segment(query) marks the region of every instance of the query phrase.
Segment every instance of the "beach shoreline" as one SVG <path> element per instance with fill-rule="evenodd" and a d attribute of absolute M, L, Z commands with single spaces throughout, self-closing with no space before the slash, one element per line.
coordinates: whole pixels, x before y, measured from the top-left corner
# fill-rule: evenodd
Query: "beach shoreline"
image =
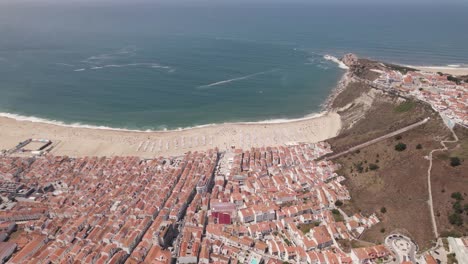
<path fill-rule="evenodd" d="M 203 151 L 214 148 L 222 150 L 237 148 L 249 149 L 253 147 L 263 147 L 302 143 L 313 143 L 325 140 L 337 136 L 341 128 L 341 116 L 332 110 L 331 106 L 334 99 L 345 90 L 353 75 L 348 68 L 321 107 L 321 112 L 309 114 L 303 117 L 286 119 L 275 119 L 251 122 L 230 122 L 214 124 L 208 124 L 191 127 L 168 130 L 137 130 L 77 124 L 68 124 L 58 121 L 6 113 L 0 113 L 0 151 L 14 148 L 18 143 L 30 138 L 44 138 L 50 140 L 54 143 L 50 153 L 54 155 L 81 156 L 132 156 L 149 157 L 171 155 L 182 155 L 189 151 Z"/>
<path fill-rule="evenodd" d="M 348 86 L 351 81 L 353 76 L 352 72 L 348 69 L 343 75 L 338 82 L 338 83 L 334 89 L 332 90 L 330 94 L 327 98 L 322 104 L 321 107 L 323 112 L 329 112 L 333 111 L 333 107 L 332 106 L 334 101 Z"/>
<path fill-rule="evenodd" d="M 416 66 L 408 65 L 405 67 L 409 67 L 418 70 L 426 72 L 436 73 L 441 72 L 445 74 L 447 74 L 457 76 L 461 76 L 468 75 L 468 67 L 459 67 L 439 66 Z"/>
<path fill-rule="evenodd" d="M 54 155 L 65 155 L 74 157 L 87 156 L 136 156 L 148 158 L 159 156 L 178 156 L 190 151 L 203 151 L 215 148 L 222 150 L 237 148 L 249 149 L 253 147 L 260 147 L 275 146 L 302 142 L 311 143 L 322 141 L 336 136 L 341 128 L 341 118 L 337 113 L 327 112 L 298 119 L 286 120 L 279 122 L 260 122 L 230 123 L 204 126 L 181 130 L 155 131 L 151 132 L 114 130 L 106 129 L 97 129 L 82 127 L 71 127 L 38 122 L 20 121 L 6 117 L 0 117 L 0 151 L 14 148 L 18 143 L 30 138 L 42 138 L 51 140 L 54 148 L 49 152 Z"/>
<path fill-rule="evenodd" d="M 235 122 L 213 123 L 200 125 L 196 125 L 189 127 L 181 127 L 173 129 L 163 129 L 159 130 L 151 129 L 144 130 L 136 129 L 120 128 L 105 126 L 81 124 L 82 123 L 67 123 L 60 121 L 41 118 L 33 116 L 24 116 L 15 114 L 0 112 L 0 120 L 4 118 L 14 120 L 20 122 L 27 122 L 57 126 L 71 128 L 114 131 L 125 132 L 150 133 L 168 133 L 177 132 L 223 125 L 247 125 L 260 124 L 258 125 L 267 124 L 281 124 L 304 121 L 325 115 L 329 112 L 325 108 L 321 107 L 321 112 L 311 113 L 299 118 L 281 118 L 256 121 L 243 121 Z"/>

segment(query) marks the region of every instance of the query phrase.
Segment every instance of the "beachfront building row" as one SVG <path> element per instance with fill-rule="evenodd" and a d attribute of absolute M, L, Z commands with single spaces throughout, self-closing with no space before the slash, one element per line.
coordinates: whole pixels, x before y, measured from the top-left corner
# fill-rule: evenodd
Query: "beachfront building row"
<path fill-rule="evenodd" d="M 205 152 L 188 153 L 180 157 L 145 159 L 134 157 L 92 157 L 76 158 L 49 156 L 31 158 L 17 157 L 0 157 L 0 175 L 3 179 L 1 196 L 12 203 L 12 209 L 0 211 L 5 230 L 17 223 L 18 231 L 1 249 L 0 254 L 6 253 L 10 263 L 173 263 L 281 263 L 285 261 L 292 263 L 371 263 L 381 259 L 392 258 L 391 252 L 382 246 L 345 251 L 341 243 L 359 237 L 364 231 L 380 221 L 375 215 L 347 215 L 336 207 L 336 202 L 352 199 L 342 182 L 344 178 L 336 174 L 338 166 L 330 161 L 315 161 L 319 157 L 331 152 L 329 144 L 321 143 L 289 146 L 253 148 L 248 150 L 235 149 L 228 153 L 221 153 L 216 149 Z M 17 188 L 33 190 L 28 197 L 14 198 Z"/>
<path fill-rule="evenodd" d="M 468 127 L 468 83 L 463 83 L 453 78 L 443 74 L 411 71 L 404 74 L 398 71 L 390 70 L 382 71 L 379 78 L 374 81 L 375 84 L 386 89 L 390 89 L 398 92 L 403 95 L 412 96 L 428 103 L 437 111 L 450 120 L 453 124 L 457 123 Z"/>

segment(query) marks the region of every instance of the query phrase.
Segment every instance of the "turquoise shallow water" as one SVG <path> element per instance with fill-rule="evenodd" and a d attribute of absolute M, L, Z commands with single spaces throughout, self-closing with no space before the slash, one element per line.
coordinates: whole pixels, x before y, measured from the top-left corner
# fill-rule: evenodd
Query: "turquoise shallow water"
<path fill-rule="evenodd" d="M 432 6 L 387 7 L 383 13 L 380 6 L 343 7 L 303 5 L 269 6 L 164 7 L 153 4 L 123 5 L 80 5 L 31 6 L 19 5 L 0 6 L 0 112 L 41 118 L 63 122 L 133 129 L 169 129 L 215 123 L 301 117 L 320 110 L 321 105 L 344 72 L 334 63 L 323 59 L 323 55 L 330 54 L 338 57 L 348 52 L 383 60 L 416 65 L 468 64 L 468 34 L 461 34 L 468 24 L 467 7 L 443 8 Z"/>

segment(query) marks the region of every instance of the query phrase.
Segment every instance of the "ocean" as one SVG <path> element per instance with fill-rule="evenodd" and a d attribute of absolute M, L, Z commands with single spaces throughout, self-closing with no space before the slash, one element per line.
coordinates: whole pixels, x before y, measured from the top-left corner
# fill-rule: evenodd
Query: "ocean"
<path fill-rule="evenodd" d="M 294 4 L 169 6 L 151 3 L 127 4 L 19 4 L 0 4 L 0 109 L 1 115 L 22 119 L 68 124 L 144 130 L 176 129 L 216 123 L 298 118 L 321 111 L 321 106 L 345 71 L 335 62 L 323 58 L 327 54 L 338 57 L 350 52 L 366 57 L 397 63 L 415 65 L 455 65 L 466 66 L 468 62 L 468 6 L 402 5 L 387 6 L 377 5 L 320 5 Z"/>

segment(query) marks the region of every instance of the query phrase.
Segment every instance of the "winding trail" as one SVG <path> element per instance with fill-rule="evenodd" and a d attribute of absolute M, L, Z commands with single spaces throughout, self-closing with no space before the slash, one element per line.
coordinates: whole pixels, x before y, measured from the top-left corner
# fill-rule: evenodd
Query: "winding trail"
<path fill-rule="evenodd" d="M 454 140 L 446 140 L 440 141 L 440 143 L 443 147 L 444 148 L 436 149 L 432 150 L 429 154 L 428 158 L 430 163 L 429 162 L 427 184 L 428 184 L 429 198 L 428 203 L 430 208 L 432 224 L 435 237 L 438 238 L 439 236 L 437 228 L 436 220 L 435 218 L 433 204 L 432 192 L 431 181 L 431 173 L 433 162 L 433 153 L 440 151 L 444 151 L 448 150 L 448 147 L 444 144 L 447 143 L 454 143 L 459 141 L 458 137 L 457 136 L 453 130 L 453 128 L 449 128 L 453 136 Z"/>

